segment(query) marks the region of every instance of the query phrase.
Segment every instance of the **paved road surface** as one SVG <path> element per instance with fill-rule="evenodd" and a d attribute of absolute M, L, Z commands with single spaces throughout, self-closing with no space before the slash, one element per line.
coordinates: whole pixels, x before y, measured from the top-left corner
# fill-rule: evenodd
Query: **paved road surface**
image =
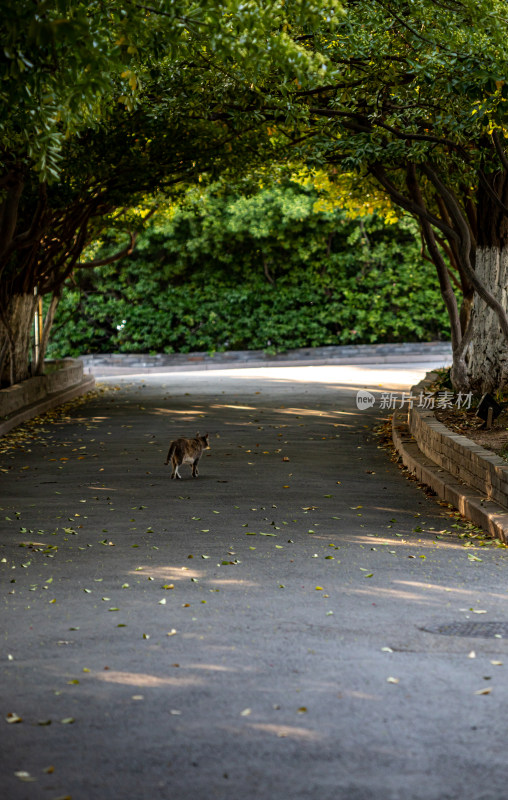
<path fill-rule="evenodd" d="M 493 546 L 464 547 L 477 541 L 461 538 L 448 508 L 429 498 L 397 468 L 371 429 L 386 414 L 380 407 L 381 393 L 412 385 L 425 370 L 398 369 L 315 367 L 156 375 L 108 379 L 108 390 L 72 411 L 68 419 L 50 418 L 14 451 L 2 454 L 0 563 L 2 610 L 0 757 L 2 796 L 9 800 L 154 800 L 505 800 L 508 774 L 506 762 L 508 638 L 507 550 Z M 171 481 L 163 463 L 171 437 L 210 432 L 212 450 L 203 456 L 198 480 L 183 466 L 184 481 Z M 376 405 L 365 412 L 356 409 L 356 390 L 365 386 L 378 393 Z M 464 623 L 481 623 L 489 637 L 462 636 Z"/>

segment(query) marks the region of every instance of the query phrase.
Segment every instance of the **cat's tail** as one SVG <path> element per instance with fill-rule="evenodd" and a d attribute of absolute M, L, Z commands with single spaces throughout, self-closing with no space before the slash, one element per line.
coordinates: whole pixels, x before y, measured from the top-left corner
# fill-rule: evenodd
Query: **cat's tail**
<path fill-rule="evenodd" d="M 166 460 L 163 464 L 168 465 L 173 454 L 175 449 L 175 443 L 171 442 L 167 456 Z"/>

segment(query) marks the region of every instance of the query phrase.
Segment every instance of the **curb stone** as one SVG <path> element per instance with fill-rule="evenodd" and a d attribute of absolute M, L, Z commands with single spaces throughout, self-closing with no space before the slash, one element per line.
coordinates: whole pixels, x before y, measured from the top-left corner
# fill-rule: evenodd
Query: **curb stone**
<path fill-rule="evenodd" d="M 203 352 L 164 354 L 100 354 L 80 356 L 84 369 L 97 376 L 109 376 L 133 374 L 140 371 L 145 373 L 214 370 L 247 368 L 362 364 L 421 363 L 443 359 L 443 364 L 451 362 L 451 347 L 449 342 L 412 343 L 361 345 L 345 345 L 298 348 L 275 354 L 270 354 L 261 350 L 216 352 L 212 354 Z"/>
<path fill-rule="evenodd" d="M 83 370 L 81 362 L 69 359 L 62 362 L 62 368 L 40 377 L 28 379 L 20 384 L 0 390 L 0 436 L 4 435 L 14 428 L 23 423 L 94 389 L 95 385 L 95 378 L 90 375 L 83 375 Z"/>
<path fill-rule="evenodd" d="M 436 420 L 432 413 L 424 412 L 428 426 L 436 436 L 425 437 L 425 427 L 411 422 L 411 414 L 417 418 L 417 410 L 395 409 L 392 419 L 392 439 L 405 467 L 423 484 L 431 488 L 438 497 L 458 509 L 460 513 L 494 537 L 508 544 L 508 496 L 506 504 L 498 502 L 503 495 L 490 477 L 490 472 L 505 473 L 508 479 L 508 465 L 499 457 L 464 436 L 458 436 Z M 424 380 L 411 389 L 411 394 L 420 391 L 432 382 L 436 375 L 429 372 Z M 438 448 L 438 438 L 440 443 L 449 453 L 454 451 L 454 458 L 446 458 Z M 474 476 L 464 467 L 474 459 L 477 468 Z M 489 477 L 481 488 L 480 472 Z M 476 487 L 461 478 L 467 476 L 475 481 Z M 456 475 L 443 466 L 443 462 L 450 464 Z M 496 498 L 491 497 L 494 491 Z"/>

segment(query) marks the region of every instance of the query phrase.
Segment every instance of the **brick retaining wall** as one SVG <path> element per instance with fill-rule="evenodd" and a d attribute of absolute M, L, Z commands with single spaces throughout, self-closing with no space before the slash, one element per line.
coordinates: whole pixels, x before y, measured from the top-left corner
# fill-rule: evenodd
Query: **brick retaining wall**
<path fill-rule="evenodd" d="M 487 498 L 508 508 L 508 464 L 505 460 L 482 447 L 467 437 L 454 433 L 435 418 L 433 411 L 415 407 L 408 411 L 408 426 L 421 451 L 430 459 L 460 481 L 477 490 Z M 416 395 L 426 390 L 434 377 L 432 373 L 411 390 Z"/>

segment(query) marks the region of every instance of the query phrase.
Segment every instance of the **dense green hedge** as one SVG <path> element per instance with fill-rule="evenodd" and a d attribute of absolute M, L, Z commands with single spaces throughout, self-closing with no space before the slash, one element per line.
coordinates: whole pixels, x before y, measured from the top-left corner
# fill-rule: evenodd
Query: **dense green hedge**
<path fill-rule="evenodd" d="M 78 282 L 66 288 L 57 316 L 48 355 L 62 356 L 96 352 L 175 352 L 262 349 L 273 352 L 295 347 L 351 343 L 428 340 L 448 338 L 448 324 L 432 266 L 421 258 L 416 228 L 410 219 L 388 226 L 375 216 L 351 221 L 338 214 L 313 213 L 315 196 L 297 187 L 262 191 L 250 198 L 196 194 L 167 221 L 144 236 L 134 254 L 122 263 L 91 271 L 83 270 L 76 274 Z"/>

